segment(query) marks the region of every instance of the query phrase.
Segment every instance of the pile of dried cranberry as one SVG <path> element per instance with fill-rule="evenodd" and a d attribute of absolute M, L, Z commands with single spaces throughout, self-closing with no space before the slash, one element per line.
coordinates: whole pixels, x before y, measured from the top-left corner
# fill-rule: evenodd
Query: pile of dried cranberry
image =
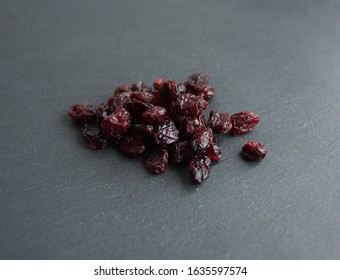
<path fill-rule="evenodd" d="M 67 114 L 78 123 L 83 124 L 82 133 L 88 146 L 93 149 L 102 149 L 109 143 L 116 143 L 123 152 L 132 157 L 137 157 L 144 154 L 148 155 L 145 164 L 150 173 L 155 174 L 163 173 L 168 167 L 169 160 L 175 163 L 186 163 L 196 183 L 201 183 L 209 177 L 212 162 L 218 162 L 222 157 L 221 148 L 214 137 L 214 133 L 220 135 L 224 134 L 239 135 L 249 132 L 259 123 L 259 116 L 252 112 L 240 112 L 232 115 L 211 111 L 207 122 L 202 114 L 208 107 L 208 100 L 216 94 L 216 90 L 208 85 L 209 75 L 202 73 L 193 73 L 186 82 L 177 84 L 174 80 L 166 80 L 160 79 L 155 81 L 152 88 L 142 82 L 130 85 L 122 84 L 116 88 L 111 98 L 97 108 L 88 103 L 72 105 Z M 245 158 L 251 160 L 262 160 L 266 155 L 267 151 L 262 144 L 255 142 L 247 142 L 242 149 L 242 153 Z"/>

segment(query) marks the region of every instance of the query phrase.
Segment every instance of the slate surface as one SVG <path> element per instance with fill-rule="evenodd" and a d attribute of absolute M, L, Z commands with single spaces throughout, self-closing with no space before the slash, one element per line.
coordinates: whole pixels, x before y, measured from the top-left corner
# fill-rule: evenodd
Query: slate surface
<path fill-rule="evenodd" d="M 0 19 L 0 80 L 1 108 L 0 169 L 0 259 L 277 259 L 340 259 L 339 164 L 340 28 L 339 1 L 264 1 L 256 0 L 208 1 L 131 1 L 88 0 L 34 1 L 1 0 Z M 97 104 L 108 98 L 119 83 L 143 80 L 149 83 L 160 77 L 170 77 L 180 81 L 195 71 L 205 71 L 212 76 L 211 84 L 220 92 L 211 103 L 211 108 L 232 113 L 242 110 L 253 110 L 261 116 L 261 124 L 250 134 L 239 137 L 221 137 L 220 142 L 224 150 L 225 160 L 214 167 L 210 179 L 198 190 L 194 189 L 187 172 L 180 167 L 173 167 L 163 176 L 151 176 L 145 171 L 141 160 L 130 160 L 112 148 L 101 151 L 88 150 L 83 144 L 78 128 L 65 114 L 72 103 L 87 101 Z M 262 141 L 269 150 L 268 157 L 261 163 L 251 164 L 241 159 L 239 152 L 246 140 Z"/>

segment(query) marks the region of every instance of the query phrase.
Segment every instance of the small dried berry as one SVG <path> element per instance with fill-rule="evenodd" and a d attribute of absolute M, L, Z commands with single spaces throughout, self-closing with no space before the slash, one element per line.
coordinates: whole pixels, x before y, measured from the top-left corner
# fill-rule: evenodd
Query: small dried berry
<path fill-rule="evenodd" d="M 130 89 L 128 85 L 126 84 L 122 84 L 120 85 L 115 89 L 114 94 L 115 96 L 125 93 L 129 93 L 130 91 Z"/>
<path fill-rule="evenodd" d="M 216 90 L 213 88 L 209 86 L 206 86 L 203 90 L 202 92 L 204 99 L 210 99 L 216 95 Z"/>
<path fill-rule="evenodd" d="M 168 153 L 166 149 L 156 149 L 156 150 L 152 152 L 146 161 L 146 167 L 150 173 L 157 175 L 163 173 L 168 167 Z"/>
<path fill-rule="evenodd" d="M 232 126 L 231 120 L 229 114 L 225 113 L 222 113 L 220 114 L 215 111 L 211 111 L 210 114 L 209 120 L 208 121 L 208 125 L 210 126 L 214 133 L 221 134 L 225 134 L 229 132 L 231 130 Z"/>
<path fill-rule="evenodd" d="M 130 93 L 126 92 L 125 92 L 118 95 L 114 95 L 107 101 L 107 105 L 113 109 L 114 110 L 115 110 L 117 106 L 122 105 L 120 106 L 125 106 L 125 105 L 130 99 Z"/>
<path fill-rule="evenodd" d="M 208 85 L 209 79 L 209 75 L 208 75 L 204 73 L 195 73 L 191 75 L 190 75 L 186 83 L 196 91 L 201 91 Z"/>
<path fill-rule="evenodd" d="M 258 115 L 255 113 L 246 111 L 244 112 L 240 112 L 232 115 L 231 117 L 232 129 L 230 130 L 230 134 L 233 135 L 240 135 L 249 132 L 259 123 L 260 119 Z"/>
<path fill-rule="evenodd" d="M 167 119 L 163 122 L 155 126 L 154 139 L 156 144 L 162 146 L 166 146 L 176 142 L 178 140 L 179 132 L 176 127 L 173 121 L 169 119 Z"/>
<path fill-rule="evenodd" d="M 133 99 L 134 99 L 147 103 L 153 103 L 155 99 L 155 97 L 152 93 L 146 92 L 133 92 L 130 94 L 130 98 Z"/>
<path fill-rule="evenodd" d="M 208 108 L 208 102 L 203 99 L 202 97 L 193 95 L 194 94 L 184 94 L 180 96 L 177 99 L 171 103 L 171 113 L 174 115 L 182 115 L 198 117 L 202 112 L 202 111 Z"/>
<path fill-rule="evenodd" d="M 177 141 L 171 148 L 170 153 L 170 157 L 173 162 L 178 163 L 188 160 L 190 156 L 191 150 L 191 145 L 190 141 Z"/>
<path fill-rule="evenodd" d="M 68 115 L 75 121 L 82 124 L 88 123 L 94 121 L 96 118 L 96 113 L 94 107 L 89 103 L 85 103 L 83 104 L 76 104 L 71 106 L 68 112 Z"/>
<path fill-rule="evenodd" d="M 143 138 L 146 138 L 153 135 L 154 131 L 154 129 L 152 125 L 144 124 L 132 124 L 129 128 L 126 133 L 131 135 L 135 135 L 139 136 Z"/>
<path fill-rule="evenodd" d="M 194 158 L 190 161 L 189 166 L 189 170 L 191 173 L 195 182 L 199 184 L 206 180 L 209 176 L 210 174 L 211 162 L 210 158 L 206 156 L 201 156 L 203 157 Z"/>
<path fill-rule="evenodd" d="M 138 82 L 131 85 L 131 90 L 134 91 L 147 92 L 151 92 L 152 90 L 148 85 L 141 81 L 138 81 Z"/>
<path fill-rule="evenodd" d="M 173 80 L 165 80 L 162 84 L 159 91 L 160 91 L 160 95 L 163 101 L 165 102 L 169 102 L 169 103 L 174 100 L 178 97 L 178 88 L 176 82 Z"/>
<path fill-rule="evenodd" d="M 145 147 L 143 139 L 141 137 L 134 135 L 127 135 L 126 137 L 125 135 L 120 145 L 120 148 L 123 152 L 132 157 L 136 157 L 144 153 L 145 149 Z"/>
<path fill-rule="evenodd" d="M 220 146 L 215 142 L 213 142 L 207 149 L 205 154 L 211 159 L 211 161 L 215 162 L 220 160 L 223 156 L 222 150 Z"/>
<path fill-rule="evenodd" d="M 82 134 L 89 148 L 94 149 L 100 149 L 104 148 L 107 144 L 107 140 L 102 137 L 100 129 L 98 125 L 94 124 L 85 124 L 82 129 Z"/>
<path fill-rule="evenodd" d="M 154 80 L 153 86 L 155 90 L 159 90 L 164 82 L 164 80 L 163 79 L 159 79 L 155 81 Z"/>
<path fill-rule="evenodd" d="M 104 118 L 108 116 L 113 112 L 112 107 L 111 107 L 107 104 L 103 103 L 97 108 L 96 113 L 96 117 L 97 123 L 101 123 L 101 122 Z"/>
<path fill-rule="evenodd" d="M 163 122 L 167 114 L 167 112 L 165 108 L 160 106 L 153 106 L 145 111 L 142 115 L 141 118 L 142 121 L 146 123 L 159 123 Z"/>
<path fill-rule="evenodd" d="M 264 145 L 258 142 L 248 141 L 242 148 L 242 153 L 243 157 L 251 161 L 255 161 L 264 159 L 267 154 L 267 151 Z"/>
<path fill-rule="evenodd" d="M 117 106 L 116 110 L 111 114 L 107 117 L 102 120 L 101 125 L 101 129 L 104 136 L 109 140 L 118 143 L 131 124 L 132 118 L 131 114 L 123 107 L 121 106 Z"/>
<path fill-rule="evenodd" d="M 192 150 L 195 155 L 204 153 L 207 148 L 212 144 L 213 140 L 213 133 L 211 129 L 211 128 L 206 127 L 198 132 L 194 133 L 191 143 Z"/>

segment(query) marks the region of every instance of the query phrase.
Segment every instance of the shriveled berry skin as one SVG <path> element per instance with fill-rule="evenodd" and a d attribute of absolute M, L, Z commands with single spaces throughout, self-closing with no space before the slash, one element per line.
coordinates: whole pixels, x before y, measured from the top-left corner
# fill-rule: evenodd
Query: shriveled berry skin
<path fill-rule="evenodd" d="M 210 114 L 210 116 L 208 120 L 208 125 L 210 126 L 214 133 L 220 134 L 225 134 L 229 132 L 231 130 L 232 126 L 231 119 L 228 113 L 220 113 L 220 114 L 215 111 L 211 111 Z"/>
<path fill-rule="evenodd" d="M 191 173 L 195 182 L 199 184 L 206 180 L 209 177 L 210 173 L 211 166 L 211 162 L 210 158 L 206 156 L 201 156 L 203 157 L 194 158 L 190 161 L 189 166 L 189 170 Z"/>
<path fill-rule="evenodd" d="M 97 123 L 101 123 L 101 122 L 104 118 L 108 116 L 113 112 L 112 107 L 111 108 L 108 104 L 102 103 L 96 110 L 96 119 Z"/>
<path fill-rule="evenodd" d="M 157 79 L 159 80 L 155 80 L 153 84 L 153 86 L 155 90 L 159 90 L 164 82 L 164 80 L 162 79 Z"/>
<path fill-rule="evenodd" d="M 152 125 L 146 124 L 131 124 L 129 128 L 126 133 L 131 135 L 135 135 L 139 136 L 143 138 L 146 138 L 152 136 L 154 132 L 154 129 Z"/>
<path fill-rule="evenodd" d="M 89 123 L 95 121 L 96 117 L 96 113 L 94 107 L 89 103 L 85 103 L 81 104 L 78 104 L 72 105 L 68 111 L 68 115 L 75 121 L 79 123 L 84 124 Z"/>
<path fill-rule="evenodd" d="M 122 105 L 120 106 L 125 106 L 125 105 L 130 99 L 130 93 L 126 92 L 116 95 L 114 95 L 107 101 L 107 105 L 113 109 L 114 110 L 115 110 L 117 106 Z"/>
<path fill-rule="evenodd" d="M 142 121 L 146 123 L 159 123 L 163 122 L 167 114 L 167 112 L 165 108 L 160 106 L 153 106 L 145 111 L 142 115 L 141 118 Z"/>
<path fill-rule="evenodd" d="M 155 126 L 154 139 L 155 143 L 160 146 L 165 147 L 177 141 L 179 136 L 179 132 L 176 127 L 174 123 L 171 119 L 166 119 L 165 121 Z"/>
<path fill-rule="evenodd" d="M 192 152 L 196 155 L 204 153 L 208 147 L 212 144 L 213 140 L 213 133 L 211 129 L 207 127 L 195 133 L 194 134 L 192 138 L 191 144 Z"/>
<path fill-rule="evenodd" d="M 233 135 L 239 135 L 244 134 L 251 131 L 259 122 L 260 120 L 259 116 L 255 113 L 247 111 L 243 111 L 245 112 L 240 112 L 232 115 L 231 117 L 232 129 L 230 130 L 230 134 Z"/>
<path fill-rule="evenodd" d="M 201 114 L 203 110 L 207 109 L 209 105 L 207 101 L 205 101 L 202 97 L 193 95 L 193 94 L 188 93 L 182 95 L 172 102 L 171 107 L 171 113 L 174 115 L 181 115 L 192 116 L 196 117 L 200 115 Z"/>
<path fill-rule="evenodd" d="M 201 91 L 208 85 L 209 81 L 209 75 L 208 75 L 204 73 L 195 73 L 191 75 L 190 75 L 187 81 L 187 84 L 196 91 Z"/>
<path fill-rule="evenodd" d="M 130 99 L 130 100 L 126 102 L 125 107 L 130 113 L 135 121 L 138 122 L 140 122 L 141 116 L 146 110 L 152 107 L 152 104 L 144 102 L 134 99 Z"/>
<path fill-rule="evenodd" d="M 117 106 L 116 110 L 107 117 L 102 120 L 101 125 L 101 130 L 106 139 L 113 141 L 117 143 L 119 142 L 131 124 L 132 118 L 131 114 L 122 106 Z"/>
<path fill-rule="evenodd" d="M 101 149 L 105 147 L 106 147 L 107 143 L 106 139 L 101 135 L 101 132 L 99 126 L 95 124 L 85 124 L 82 128 L 82 134 L 85 140 L 88 147 L 92 149 Z"/>
<path fill-rule="evenodd" d="M 223 156 L 222 150 L 220 146 L 215 142 L 213 142 L 207 149 L 205 153 L 211 160 L 211 161 L 215 162 L 221 160 L 221 159 Z"/>
<path fill-rule="evenodd" d="M 207 86 L 203 89 L 202 93 L 205 100 L 210 99 L 216 95 L 216 90 L 213 88 L 209 86 Z"/>
<path fill-rule="evenodd" d="M 178 97 L 178 90 L 177 83 L 173 80 L 165 80 L 162 84 L 159 91 L 160 91 L 160 95 L 163 101 L 165 102 L 169 102 L 169 103 L 174 100 Z"/>
<path fill-rule="evenodd" d="M 264 145 L 258 142 L 248 141 L 242 148 L 242 153 L 243 157 L 251 161 L 256 161 L 264 159 L 267 154 L 267 151 Z"/>
<path fill-rule="evenodd" d="M 131 90 L 134 91 L 147 92 L 151 92 L 152 90 L 148 85 L 141 81 L 136 82 L 131 85 Z"/>
<path fill-rule="evenodd" d="M 123 152 L 132 157 L 137 157 L 144 153 L 145 149 L 145 145 L 143 140 L 141 137 L 134 135 L 125 135 L 120 145 L 120 148 Z"/>
<path fill-rule="evenodd" d="M 147 159 L 145 164 L 148 171 L 152 174 L 153 174 L 157 175 L 163 173 L 168 167 L 168 153 L 166 149 L 155 149 L 157 150 L 153 151 Z"/>
<path fill-rule="evenodd" d="M 122 84 L 120 85 L 115 89 L 114 94 L 114 95 L 118 95 L 123 93 L 130 92 L 130 89 L 128 85 L 126 84 Z"/>
<path fill-rule="evenodd" d="M 191 145 L 190 141 L 178 141 L 171 147 L 170 152 L 170 157 L 172 161 L 173 162 L 178 163 L 183 162 L 188 160 L 191 154 Z"/>
<path fill-rule="evenodd" d="M 134 99 L 147 103 L 153 103 L 155 99 L 155 97 L 152 93 L 146 92 L 133 92 L 130 94 L 130 98 L 133 99 Z"/>

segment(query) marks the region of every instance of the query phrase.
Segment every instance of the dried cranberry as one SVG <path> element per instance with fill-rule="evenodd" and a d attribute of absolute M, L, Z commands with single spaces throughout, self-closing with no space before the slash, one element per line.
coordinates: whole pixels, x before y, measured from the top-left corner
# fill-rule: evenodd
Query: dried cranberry
<path fill-rule="evenodd" d="M 139 122 L 142 114 L 143 113 L 148 109 L 152 107 L 154 105 L 137 100 L 133 99 L 130 99 L 130 100 L 126 102 L 125 107 L 130 112 L 133 117 L 135 121 Z"/>
<path fill-rule="evenodd" d="M 164 82 L 164 80 L 163 79 L 159 79 L 155 81 L 154 80 L 153 86 L 155 90 L 159 90 Z"/>
<path fill-rule="evenodd" d="M 102 103 L 99 107 L 98 107 L 96 111 L 96 115 L 97 123 L 100 123 L 104 118 L 108 116 L 113 112 L 112 107 L 111 107 L 107 104 Z"/>
<path fill-rule="evenodd" d="M 202 97 L 196 96 L 192 94 L 183 94 L 178 98 L 174 101 L 172 102 L 171 107 L 171 112 L 174 116 L 177 115 L 195 116 L 196 117 L 200 115 L 202 111 L 208 108 L 208 102 L 203 99 Z"/>
<path fill-rule="evenodd" d="M 129 86 L 126 84 L 122 84 L 120 85 L 115 89 L 114 94 L 115 96 L 125 93 L 129 93 L 130 91 Z"/>
<path fill-rule="evenodd" d="M 141 118 L 142 121 L 146 123 L 159 123 L 163 122 L 167 114 L 167 112 L 165 108 L 160 106 L 153 106 L 145 111 L 142 115 Z"/>
<path fill-rule="evenodd" d="M 94 121 L 96 118 L 96 113 L 94 107 L 89 103 L 85 103 L 83 104 L 76 104 L 71 106 L 68 112 L 68 115 L 75 121 L 82 124 L 88 123 Z"/>
<path fill-rule="evenodd" d="M 210 146 L 213 141 L 213 133 L 211 129 L 207 127 L 195 133 L 194 134 L 192 138 L 191 144 L 192 150 L 194 154 L 200 154 L 204 153 L 206 149 Z"/>
<path fill-rule="evenodd" d="M 180 95 L 187 93 L 186 92 L 186 87 L 185 83 L 180 83 L 178 86 L 177 92 L 179 96 Z"/>
<path fill-rule="evenodd" d="M 242 153 L 243 157 L 251 161 L 255 161 L 264 159 L 267 154 L 267 151 L 264 145 L 258 142 L 248 141 L 242 148 Z"/>
<path fill-rule="evenodd" d="M 179 132 L 176 127 L 173 121 L 169 119 L 166 119 L 165 121 L 160 124 L 156 125 L 155 128 L 154 137 L 155 143 L 163 147 L 171 144 L 176 142 L 178 140 Z"/>
<path fill-rule="evenodd" d="M 209 99 L 215 96 L 216 94 L 216 90 L 213 88 L 209 86 L 206 86 L 203 90 L 202 92 L 204 99 Z"/>
<path fill-rule="evenodd" d="M 155 98 L 155 97 L 152 93 L 146 92 L 132 92 L 130 95 L 131 99 L 135 99 L 146 103 L 153 103 Z"/>
<path fill-rule="evenodd" d="M 191 145 L 190 141 L 177 141 L 171 148 L 170 153 L 170 157 L 173 162 L 178 163 L 188 160 L 190 156 L 191 149 Z"/>
<path fill-rule="evenodd" d="M 210 116 L 208 121 L 208 125 L 212 128 L 213 132 L 219 134 L 223 134 L 227 133 L 231 130 L 232 126 L 229 114 L 225 113 L 220 113 L 220 114 L 215 111 L 211 111 L 210 114 Z"/>
<path fill-rule="evenodd" d="M 195 73 L 191 75 L 190 75 L 186 83 L 196 91 L 201 91 L 208 85 L 209 79 L 209 75 L 208 75 L 204 73 Z"/>
<path fill-rule="evenodd" d="M 221 147 L 214 141 L 207 149 L 205 154 L 210 158 L 213 162 L 218 161 L 223 157 L 223 155 Z"/>
<path fill-rule="evenodd" d="M 141 81 L 138 81 L 138 82 L 131 85 L 131 90 L 134 91 L 147 92 L 151 92 L 152 90 L 148 85 Z"/>
<path fill-rule="evenodd" d="M 132 157 L 136 157 L 144 153 L 145 149 L 145 147 L 143 139 L 141 137 L 134 135 L 125 135 L 120 145 L 120 148 L 123 152 Z"/>
<path fill-rule="evenodd" d="M 154 131 L 154 129 L 152 125 L 144 124 L 132 124 L 127 131 L 127 134 L 133 135 L 137 135 L 143 138 L 146 138 L 153 135 Z"/>
<path fill-rule="evenodd" d="M 85 124 L 82 129 L 82 134 L 89 148 L 90 147 L 92 149 L 100 149 L 104 148 L 107 144 L 107 140 L 102 137 L 100 129 L 98 125 L 92 124 Z"/>
<path fill-rule="evenodd" d="M 189 171 L 192 173 L 194 181 L 199 184 L 206 180 L 209 176 L 210 174 L 211 162 L 210 158 L 206 156 L 201 156 L 203 157 L 194 158 L 190 161 L 189 166 Z"/>
<path fill-rule="evenodd" d="M 235 135 L 240 135 L 249 132 L 259 123 L 260 119 L 258 115 L 255 113 L 246 111 L 244 112 L 240 112 L 232 115 L 231 117 L 232 129 L 230 130 L 230 134 Z"/>
<path fill-rule="evenodd" d="M 146 161 L 146 167 L 150 173 L 158 175 L 159 174 L 163 173 L 168 167 L 168 154 L 167 150 L 163 149 L 158 149 L 154 151 L 150 154 L 150 155 Z"/>
<path fill-rule="evenodd" d="M 107 117 L 102 120 L 101 125 L 101 129 L 104 136 L 109 140 L 111 140 L 117 143 L 118 143 L 131 124 L 132 118 L 131 114 L 123 107 L 121 106 L 117 106 L 116 110 Z"/>
<path fill-rule="evenodd" d="M 159 91 L 160 91 L 160 95 L 163 101 L 165 102 L 169 102 L 169 103 L 174 100 L 178 97 L 178 88 L 176 82 L 172 80 L 165 80 L 162 84 Z"/>
<path fill-rule="evenodd" d="M 107 102 L 108 106 L 112 108 L 113 110 L 116 109 L 117 106 L 122 105 L 120 106 L 125 106 L 125 105 L 130 99 L 130 93 L 126 92 L 118 95 L 113 95 Z"/>

